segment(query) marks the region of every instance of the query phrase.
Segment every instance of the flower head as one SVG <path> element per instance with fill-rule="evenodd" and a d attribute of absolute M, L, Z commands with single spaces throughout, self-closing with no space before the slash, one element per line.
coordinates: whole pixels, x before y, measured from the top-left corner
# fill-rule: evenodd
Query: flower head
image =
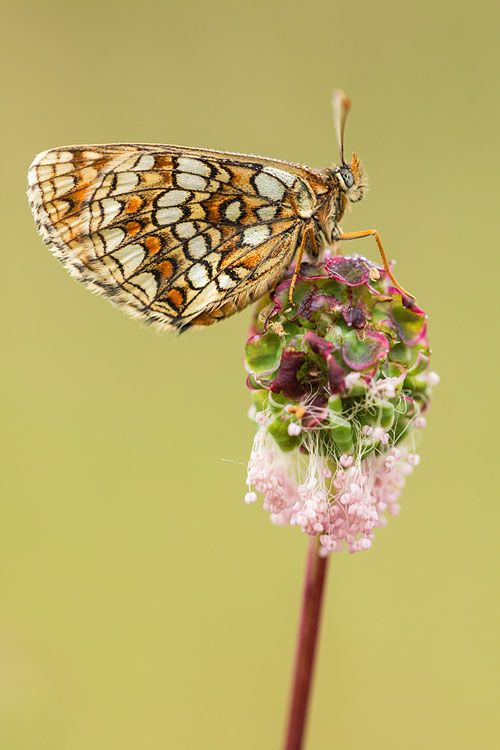
<path fill-rule="evenodd" d="M 386 514 L 395 515 L 400 511 L 398 501 L 406 477 L 421 460 L 415 449 L 415 434 L 425 427 L 432 385 L 437 384 L 438 376 L 429 370 L 429 350 L 426 337 L 426 314 L 394 288 L 384 271 L 361 257 L 335 257 L 328 254 L 319 265 L 302 264 L 291 304 L 289 300 L 291 272 L 272 294 L 259 302 L 244 354 L 253 403 L 252 416 L 258 427 L 248 467 L 246 502 L 255 502 L 258 492 L 264 496 L 264 506 L 275 523 L 299 526 L 305 534 L 320 536 L 320 553 L 325 555 L 345 547 L 352 552 L 371 548 L 375 528 L 386 525 Z"/>

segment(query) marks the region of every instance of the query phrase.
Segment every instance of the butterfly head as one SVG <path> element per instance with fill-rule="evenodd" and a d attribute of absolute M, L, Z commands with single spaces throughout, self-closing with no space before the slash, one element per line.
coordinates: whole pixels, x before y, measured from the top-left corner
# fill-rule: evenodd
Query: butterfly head
<path fill-rule="evenodd" d="M 352 161 L 349 165 L 344 163 L 340 166 L 334 166 L 333 173 L 336 180 L 347 200 L 351 203 L 359 202 L 362 199 L 367 187 L 367 179 L 362 165 L 355 152 L 353 154 Z"/>
<path fill-rule="evenodd" d="M 343 194 L 349 203 L 357 202 L 361 200 L 367 187 L 367 179 L 361 163 L 356 153 L 352 153 L 352 160 L 350 164 L 346 163 L 344 157 L 344 132 L 346 119 L 351 105 L 350 99 L 341 91 L 335 91 L 333 98 L 334 122 L 341 161 L 341 165 L 333 165 L 333 174 L 335 179 Z"/>

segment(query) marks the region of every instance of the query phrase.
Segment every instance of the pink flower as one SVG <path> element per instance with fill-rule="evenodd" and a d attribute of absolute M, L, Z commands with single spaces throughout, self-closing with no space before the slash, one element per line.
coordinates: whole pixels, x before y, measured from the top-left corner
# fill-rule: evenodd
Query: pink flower
<path fill-rule="evenodd" d="M 345 455 L 343 463 L 333 474 L 325 457 L 310 450 L 308 463 L 295 462 L 272 447 L 266 428 L 262 426 L 257 434 L 248 468 L 247 482 L 249 489 L 244 499 L 248 503 L 254 503 L 258 495 L 252 488 L 264 495 L 263 508 L 269 512 L 274 523 L 299 527 L 307 535 L 320 536 L 320 555 L 342 550 L 344 543 L 350 553 L 371 549 L 375 529 L 386 525 L 385 514 L 398 515 L 400 508 L 398 501 L 407 476 L 418 463 L 418 454 L 408 452 L 406 448 L 393 447 L 387 452 L 373 452 L 361 459 Z"/>
<path fill-rule="evenodd" d="M 291 276 L 286 277 L 268 298 L 259 303 L 245 357 L 254 409 L 250 412 L 258 427 L 248 467 L 246 502 L 253 505 L 259 493 L 274 523 L 298 527 L 306 535 L 319 536 L 321 556 L 347 548 L 350 553 L 371 549 L 376 529 L 385 526 L 388 517 L 399 514 L 399 500 L 406 478 L 421 461 L 415 447 L 417 432 L 424 427 L 432 389 L 439 377 L 428 366 L 430 351 L 426 340 L 427 320 L 425 312 L 398 293 L 381 270 L 371 274 L 367 260 L 357 257 L 335 257 L 330 252 L 323 263 L 308 264 L 307 275 L 298 277 L 294 293 L 298 304 L 290 306 Z"/>

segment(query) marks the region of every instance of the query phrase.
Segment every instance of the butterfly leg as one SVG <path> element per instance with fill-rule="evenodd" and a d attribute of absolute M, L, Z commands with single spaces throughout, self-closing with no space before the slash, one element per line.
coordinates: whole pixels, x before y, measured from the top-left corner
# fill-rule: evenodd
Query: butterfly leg
<path fill-rule="evenodd" d="M 305 246 L 309 235 L 310 236 L 317 252 L 317 245 L 315 237 L 311 227 L 307 226 L 304 230 L 302 236 L 297 256 L 297 259 L 291 282 L 288 295 L 290 304 L 293 305 L 293 294 L 301 264 Z"/>
<path fill-rule="evenodd" d="M 371 229 L 355 232 L 343 233 L 339 235 L 339 240 L 350 240 L 357 239 L 369 236 L 373 236 L 378 246 L 384 268 L 389 277 L 399 291 L 406 296 L 415 299 L 414 295 L 405 290 L 397 281 L 395 277 L 390 270 L 388 261 L 378 231 Z"/>

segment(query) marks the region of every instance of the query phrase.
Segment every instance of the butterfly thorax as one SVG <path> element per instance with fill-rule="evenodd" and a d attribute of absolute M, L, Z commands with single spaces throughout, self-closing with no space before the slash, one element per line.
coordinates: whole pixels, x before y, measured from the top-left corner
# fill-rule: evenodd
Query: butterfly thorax
<path fill-rule="evenodd" d="M 322 246 L 329 246 L 337 240 L 340 232 L 338 226 L 345 212 L 347 201 L 346 197 L 334 175 L 333 170 L 326 168 L 321 170 L 327 189 L 322 205 L 318 209 L 316 216 L 316 227 Z"/>
<path fill-rule="evenodd" d="M 344 163 L 319 170 L 327 189 L 324 196 L 323 201 L 316 214 L 318 235 L 322 244 L 330 245 L 338 240 L 340 233 L 339 225 L 348 204 L 359 202 L 362 198 L 367 186 L 367 179 L 360 161 L 354 152 L 351 164 Z"/>

